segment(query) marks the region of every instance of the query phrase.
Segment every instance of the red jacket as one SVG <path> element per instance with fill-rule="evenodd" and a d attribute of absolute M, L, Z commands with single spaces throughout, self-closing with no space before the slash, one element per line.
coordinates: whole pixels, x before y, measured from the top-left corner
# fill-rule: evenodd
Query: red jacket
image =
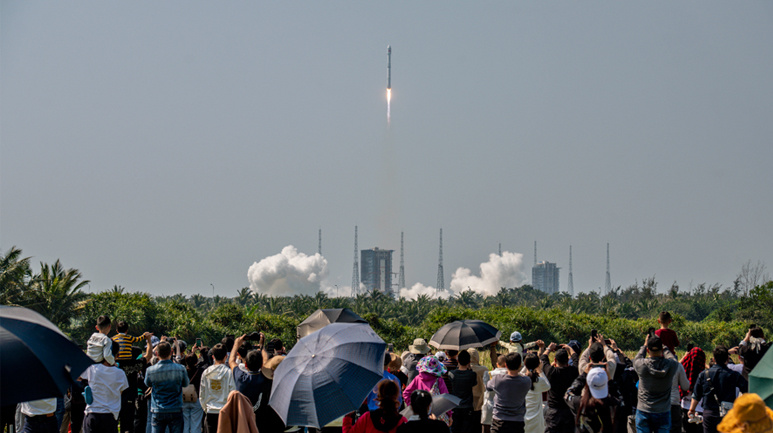
<path fill-rule="evenodd" d="M 369 411 L 361 416 L 353 426 L 352 423 L 352 417 L 348 416 L 348 415 L 343 418 L 342 433 L 385 433 L 384 431 L 377 429 L 371 417 L 371 412 L 379 412 L 377 411 Z M 396 425 L 387 432 L 390 433 L 396 433 L 397 427 L 406 422 L 407 422 L 406 418 L 400 415 L 400 418 Z"/>

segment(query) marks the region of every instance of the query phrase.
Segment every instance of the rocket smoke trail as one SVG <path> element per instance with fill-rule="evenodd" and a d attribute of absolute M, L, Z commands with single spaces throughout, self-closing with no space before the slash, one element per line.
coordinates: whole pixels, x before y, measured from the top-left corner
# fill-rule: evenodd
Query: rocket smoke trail
<path fill-rule="evenodd" d="M 389 125 L 391 121 L 391 45 L 388 45 L 387 50 L 388 59 L 387 72 L 387 87 L 386 91 L 387 103 L 387 120 Z"/>

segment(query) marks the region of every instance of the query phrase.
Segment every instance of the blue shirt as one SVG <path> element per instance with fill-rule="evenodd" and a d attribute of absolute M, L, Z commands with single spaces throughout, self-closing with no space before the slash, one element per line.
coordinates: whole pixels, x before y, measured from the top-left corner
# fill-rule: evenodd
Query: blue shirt
<path fill-rule="evenodd" d="M 182 365 L 173 363 L 171 360 L 162 360 L 155 365 L 148 368 L 145 377 L 145 383 L 148 387 L 152 387 L 151 413 L 171 413 L 182 412 L 182 388 L 189 385 L 189 381 L 186 369 Z"/>
<path fill-rule="evenodd" d="M 369 410 L 375 410 L 379 408 L 378 401 L 376 400 L 377 394 L 377 385 L 369 394 L 366 401 L 368 406 Z M 398 385 L 399 393 L 399 402 L 402 403 L 402 386 L 400 380 L 395 376 L 390 373 L 386 370 L 384 370 L 383 375 L 383 379 L 388 379 L 394 381 Z"/>

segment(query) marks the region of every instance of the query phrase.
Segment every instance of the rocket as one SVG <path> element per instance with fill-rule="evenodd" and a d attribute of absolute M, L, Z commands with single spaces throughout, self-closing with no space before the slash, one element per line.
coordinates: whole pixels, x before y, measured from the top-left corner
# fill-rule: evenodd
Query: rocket
<path fill-rule="evenodd" d="M 388 45 L 387 50 L 388 59 L 387 74 L 387 89 L 390 90 L 391 88 L 391 45 Z"/>

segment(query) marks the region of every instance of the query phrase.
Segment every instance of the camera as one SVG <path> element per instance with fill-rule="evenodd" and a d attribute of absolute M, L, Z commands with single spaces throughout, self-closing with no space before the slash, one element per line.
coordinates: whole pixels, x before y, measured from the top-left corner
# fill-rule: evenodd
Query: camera
<path fill-rule="evenodd" d="M 246 338 L 247 340 L 252 341 L 259 341 L 260 339 L 260 335 L 262 335 L 258 332 L 253 332 L 249 334 L 248 334 Z"/>

